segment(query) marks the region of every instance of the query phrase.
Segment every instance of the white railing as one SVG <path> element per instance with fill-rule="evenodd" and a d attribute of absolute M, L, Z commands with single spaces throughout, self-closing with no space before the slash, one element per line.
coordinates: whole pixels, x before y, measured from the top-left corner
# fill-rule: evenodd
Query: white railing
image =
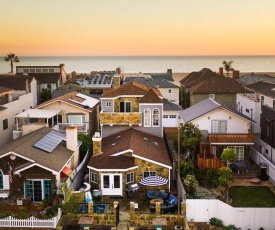
<path fill-rule="evenodd" d="M 67 123 L 59 123 L 57 124 L 52 128 L 58 131 L 64 132 L 67 130 L 65 129 L 72 126 L 76 126 L 78 131 L 78 132 L 82 132 L 86 133 L 88 129 L 88 124 L 86 123 L 77 124 Z"/>
<path fill-rule="evenodd" d="M 25 228 L 56 228 L 57 225 L 62 215 L 62 211 L 60 207 L 58 210 L 57 216 L 54 217 L 49 219 L 39 219 L 33 216 L 26 219 L 19 219 L 11 216 L 5 217 L 7 218 L 0 219 L 0 229 L 1 227 L 18 228 L 18 227 Z"/>
<path fill-rule="evenodd" d="M 233 224 L 240 229 L 257 229 L 262 228 L 271 230 L 275 229 L 275 223 L 274 219 L 275 213 L 275 208 L 263 208 L 265 207 L 257 208 L 253 208 L 233 207 L 219 200 L 213 199 L 196 199 L 198 200 L 186 199 L 186 215 L 187 221 L 202 222 L 209 222 L 210 218 L 214 217 L 222 220 L 224 225 L 228 225 Z"/>

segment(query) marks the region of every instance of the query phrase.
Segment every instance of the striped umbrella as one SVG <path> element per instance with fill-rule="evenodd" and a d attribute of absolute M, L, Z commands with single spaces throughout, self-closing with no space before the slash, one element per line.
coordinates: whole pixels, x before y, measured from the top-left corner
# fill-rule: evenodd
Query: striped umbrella
<path fill-rule="evenodd" d="M 168 183 L 168 179 L 166 179 L 160 176 L 156 176 L 156 175 L 154 176 L 149 176 L 142 179 L 141 180 L 139 183 L 146 186 L 159 186 L 164 185 Z"/>
<path fill-rule="evenodd" d="M 169 179 L 166 179 L 160 176 L 156 176 L 157 175 L 153 176 L 149 176 L 145 178 L 141 179 L 140 184 L 145 186 L 145 198 L 143 203 L 147 200 L 146 191 L 146 186 L 159 186 L 167 184 L 168 180 Z"/>

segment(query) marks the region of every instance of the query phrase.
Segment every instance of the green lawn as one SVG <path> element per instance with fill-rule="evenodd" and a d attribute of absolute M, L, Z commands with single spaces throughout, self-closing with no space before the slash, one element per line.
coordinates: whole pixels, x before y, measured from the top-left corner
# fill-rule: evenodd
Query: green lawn
<path fill-rule="evenodd" d="M 229 188 L 229 197 L 233 199 L 232 204 L 230 204 L 234 207 L 275 207 L 275 195 L 268 187 L 264 186 L 233 186 Z"/>

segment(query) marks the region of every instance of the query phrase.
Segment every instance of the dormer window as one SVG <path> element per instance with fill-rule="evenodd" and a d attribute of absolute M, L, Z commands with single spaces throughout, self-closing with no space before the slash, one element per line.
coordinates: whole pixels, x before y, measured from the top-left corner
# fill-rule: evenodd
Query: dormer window
<path fill-rule="evenodd" d="M 106 102 L 106 107 L 111 107 L 111 102 Z"/>

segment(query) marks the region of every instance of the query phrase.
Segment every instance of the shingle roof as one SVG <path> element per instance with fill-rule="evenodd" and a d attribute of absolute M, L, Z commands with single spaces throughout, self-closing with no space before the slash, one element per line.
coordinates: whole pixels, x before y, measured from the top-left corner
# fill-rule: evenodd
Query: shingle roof
<path fill-rule="evenodd" d="M 275 97 L 275 84 L 270 83 L 266 82 L 262 82 L 258 83 L 253 83 L 255 84 L 248 86 L 254 89 L 252 90 L 254 90 L 263 95 L 270 97 L 274 99 Z"/>
<path fill-rule="evenodd" d="M 36 108 L 41 108 L 47 105 L 58 101 L 62 101 L 77 107 L 90 111 L 90 112 L 94 110 L 95 106 L 99 103 L 99 100 L 96 99 L 80 93 L 75 91 L 72 92 L 55 98 L 54 98 L 36 106 Z M 88 97 L 91 101 L 88 108 L 85 102 L 87 101 L 87 102 L 89 101 L 85 99 Z"/>
<path fill-rule="evenodd" d="M 163 138 L 159 137 L 146 133 L 131 128 L 127 130 L 119 132 L 115 134 L 109 136 L 102 139 L 102 149 L 103 153 L 99 155 L 92 157 L 87 165 L 99 169 L 124 169 L 135 166 L 134 162 L 134 158 L 127 155 L 111 156 L 112 155 L 127 150 L 132 150 L 134 155 L 166 165 L 171 167 L 171 163 L 167 149 Z"/>
<path fill-rule="evenodd" d="M 30 76 L 34 76 L 38 81 L 40 83 L 58 83 L 58 82 L 61 78 L 61 74 L 59 73 L 29 73 Z"/>
<path fill-rule="evenodd" d="M 3 94 L 14 91 L 13 89 L 1 86 L 0 87 L 0 95 Z"/>
<path fill-rule="evenodd" d="M 151 89 L 151 87 L 135 82 L 130 82 L 120 86 L 119 88 L 115 89 L 106 90 L 101 97 L 102 98 L 109 98 L 118 97 L 124 95 L 133 95 L 142 96 L 146 94 L 149 89 Z M 161 93 L 156 89 L 152 88 L 153 91 L 159 96 L 161 96 Z"/>
<path fill-rule="evenodd" d="M 210 98 L 208 98 L 180 112 L 181 119 L 186 123 L 191 121 L 206 114 L 219 108 L 222 108 L 231 112 L 247 120 L 252 121 L 251 119 L 240 113 L 239 112 L 217 102 Z"/>
<path fill-rule="evenodd" d="M 256 73 L 251 74 L 253 73 L 249 74 L 248 74 L 241 76 L 237 79 L 236 80 L 241 83 L 241 84 L 246 85 L 254 83 L 261 81 L 264 81 L 271 82 L 275 83 L 275 78 L 272 76 L 266 74 Z"/>
<path fill-rule="evenodd" d="M 39 129 L 28 134 L 11 141 L 4 145 L 0 149 L 0 156 L 8 152 L 14 152 L 30 159 L 41 165 L 58 172 L 63 168 L 67 161 L 71 158 L 73 152 L 65 147 L 67 146 L 60 143 L 50 154 L 40 149 L 33 146 L 35 143 L 50 132 L 53 130 L 44 126 L 43 128 Z"/>
<path fill-rule="evenodd" d="M 129 77 L 125 79 L 125 82 L 135 81 L 136 82 L 146 85 L 150 87 L 161 88 L 180 88 L 177 85 L 165 79 L 152 78 L 136 77 L 138 78 Z"/>
<path fill-rule="evenodd" d="M 163 98 L 163 110 L 166 111 L 178 111 L 183 110 L 181 106 L 174 103 L 168 101 L 167 99 Z"/>
<path fill-rule="evenodd" d="M 0 75 L 0 84 L 1 86 L 16 90 L 25 90 L 26 88 L 26 80 L 28 80 L 29 85 L 34 78 L 33 76 L 23 75 Z"/>
<path fill-rule="evenodd" d="M 253 89 L 252 90 L 256 91 L 267 88 L 273 87 L 273 88 L 275 87 L 275 83 L 268 82 L 264 81 L 260 81 L 258 82 L 246 85 L 245 87 L 249 89 Z"/>

